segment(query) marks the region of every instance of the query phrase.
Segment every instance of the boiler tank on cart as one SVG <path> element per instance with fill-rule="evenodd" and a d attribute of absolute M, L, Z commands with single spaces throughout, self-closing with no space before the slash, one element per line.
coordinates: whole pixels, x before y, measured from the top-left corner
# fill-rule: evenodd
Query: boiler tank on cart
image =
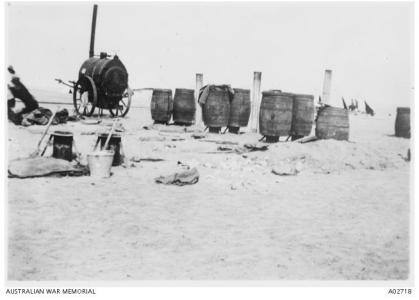
<path fill-rule="evenodd" d="M 73 103 L 77 113 L 88 116 L 92 115 L 96 107 L 102 112 L 103 109 L 108 109 L 112 116 L 125 116 L 128 112 L 131 102 L 132 92 L 129 88 L 128 83 L 128 73 L 124 65 L 117 55 L 112 58 L 107 53 L 101 52 L 98 58 L 94 53 L 94 45 L 97 10 L 97 5 L 94 5 L 93 12 L 89 57 L 82 65 L 79 71 L 78 80 L 74 85 L 73 96 Z"/>

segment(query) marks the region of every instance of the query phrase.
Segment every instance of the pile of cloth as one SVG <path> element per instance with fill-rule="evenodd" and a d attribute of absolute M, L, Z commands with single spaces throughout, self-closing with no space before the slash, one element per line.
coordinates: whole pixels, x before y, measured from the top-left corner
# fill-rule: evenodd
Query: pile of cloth
<path fill-rule="evenodd" d="M 231 87 L 230 85 L 206 85 L 200 89 L 198 103 L 202 106 L 204 106 L 210 93 L 210 91 L 216 92 L 219 91 L 224 91 L 228 92 L 230 100 L 231 101 L 234 95 L 234 91 Z"/>
<path fill-rule="evenodd" d="M 42 107 L 38 107 L 38 108 L 26 114 L 22 115 L 22 118 L 21 125 L 25 126 L 38 125 L 46 125 L 49 121 L 53 114 L 52 111 L 46 108 Z M 69 117 L 69 113 L 67 109 L 63 109 L 59 111 L 58 111 L 54 117 L 52 124 L 55 125 L 63 123 L 66 123 Z"/>
<path fill-rule="evenodd" d="M 192 170 L 187 170 L 183 172 L 177 172 L 173 174 L 165 176 L 160 176 L 156 178 L 155 177 L 155 182 L 160 184 L 171 185 L 175 185 L 180 186 L 196 184 L 199 180 L 200 175 L 199 174 L 198 170 L 195 168 L 190 169 Z"/>

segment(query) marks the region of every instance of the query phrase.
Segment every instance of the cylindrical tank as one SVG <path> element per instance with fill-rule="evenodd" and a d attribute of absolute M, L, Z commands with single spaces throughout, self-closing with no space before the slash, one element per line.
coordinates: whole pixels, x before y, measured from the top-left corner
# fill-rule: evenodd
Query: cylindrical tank
<path fill-rule="evenodd" d="M 294 94 L 293 111 L 291 134 L 293 138 L 297 138 L 309 135 L 311 131 L 313 126 L 314 116 L 314 95 Z"/>
<path fill-rule="evenodd" d="M 157 123 L 163 123 L 167 124 L 170 121 L 173 109 L 173 105 L 172 92 L 170 89 L 154 89 L 152 95 L 151 103 L 150 106 L 152 119 Z"/>
<path fill-rule="evenodd" d="M 230 113 L 230 95 L 228 90 L 229 89 L 215 86 L 210 86 L 207 98 L 202 108 L 203 118 L 204 124 L 209 127 L 209 131 L 215 133 L 220 131 L 222 127 L 228 126 L 228 122 Z"/>
<path fill-rule="evenodd" d="M 122 164 L 123 162 L 123 157 L 121 153 L 121 149 L 122 139 L 121 135 L 117 134 L 112 134 L 112 135 L 109 141 L 107 149 L 103 149 L 104 146 L 108 137 L 108 133 L 103 133 L 98 135 L 98 142 L 100 142 L 100 149 L 103 150 L 113 150 L 114 152 L 114 157 L 112 162 L 112 166 L 118 166 Z"/>
<path fill-rule="evenodd" d="M 173 120 L 175 124 L 182 125 L 193 125 L 195 118 L 196 106 L 194 94 L 196 92 L 192 89 L 179 89 L 181 88 L 175 90 L 174 100 L 173 105 Z"/>
<path fill-rule="evenodd" d="M 66 131 L 55 131 L 52 133 L 53 139 L 53 152 L 52 156 L 55 158 L 62 159 L 69 161 L 72 161 L 72 153 L 73 137 L 73 133 Z"/>
<path fill-rule="evenodd" d="M 395 135 L 398 137 L 410 138 L 411 135 L 410 130 L 410 108 L 408 107 L 398 107 L 397 109 L 397 113 L 395 123 Z"/>
<path fill-rule="evenodd" d="M 278 136 L 285 136 L 290 134 L 292 122 L 293 99 L 293 95 L 289 93 L 283 93 L 277 90 L 263 91 L 262 96 L 259 118 L 259 129 L 261 134 L 265 136 L 268 142 L 273 142 L 278 141 Z"/>
<path fill-rule="evenodd" d="M 248 124 L 251 108 L 250 94 L 250 90 L 244 89 L 234 88 L 234 95 L 231 102 L 230 113 L 228 125 L 229 129 L 229 132 L 235 133 L 239 132 L 240 127 L 246 127 Z"/>
<path fill-rule="evenodd" d="M 342 108 L 330 107 L 324 107 L 319 110 L 317 117 L 316 124 L 316 136 L 321 139 L 329 139 L 344 140 L 348 140 L 349 136 L 349 118 L 348 111 Z"/>
<path fill-rule="evenodd" d="M 112 59 L 108 59 L 106 53 L 102 53 L 100 58 L 92 57 L 86 60 L 82 65 L 79 72 L 79 78 L 83 78 L 84 75 L 90 76 L 94 81 L 99 92 L 105 96 L 110 97 L 120 95 L 123 93 L 128 86 L 128 74 L 126 68 L 116 55 Z"/>

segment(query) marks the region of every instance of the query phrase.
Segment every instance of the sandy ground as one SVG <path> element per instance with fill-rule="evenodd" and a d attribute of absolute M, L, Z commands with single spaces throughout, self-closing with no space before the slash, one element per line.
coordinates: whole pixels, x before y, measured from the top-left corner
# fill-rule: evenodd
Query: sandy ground
<path fill-rule="evenodd" d="M 147 279 L 250 280 L 276 279 L 281 280 L 316 279 L 322 280 L 407 279 L 409 275 L 409 163 L 404 160 L 410 140 L 393 137 L 394 118 L 351 116 L 350 142 L 320 141 L 305 144 L 291 143 L 278 143 L 270 146 L 268 151 L 241 154 L 231 153 L 216 153 L 219 143 L 191 139 L 191 132 L 182 132 L 174 126 L 147 131 L 142 127 L 151 123 L 148 109 L 135 108 L 123 122 L 124 127 L 123 146 L 128 159 L 134 156 L 166 159 L 161 162 L 128 163 L 126 167 L 114 167 L 112 178 L 100 180 L 84 177 L 9 179 L 8 232 L 8 280 L 143 280 Z M 34 150 L 44 127 L 38 126 L 23 128 L 9 124 L 9 160 L 26 156 Z M 180 187 L 155 184 L 153 178 L 183 169 L 178 162 L 199 168 L 200 180 L 196 185 Z M 96 140 L 94 133 L 110 127 L 99 125 L 85 125 L 78 123 L 69 123 L 52 128 L 72 130 L 84 160 Z M 247 133 L 240 135 L 209 135 L 206 140 L 230 141 L 239 143 L 256 142 L 261 136 Z M 271 172 L 273 168 L 298 164 L 302 170 L 297 176 L 278 176 Z"/>

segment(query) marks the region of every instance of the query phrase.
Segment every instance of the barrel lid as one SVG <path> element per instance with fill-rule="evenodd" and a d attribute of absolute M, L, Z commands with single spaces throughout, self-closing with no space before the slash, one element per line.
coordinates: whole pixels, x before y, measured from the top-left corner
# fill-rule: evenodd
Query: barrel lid
<path fill-rule="evenodd" d="M 296 97 L 307 98 L 314 99 L 314 96 L 313 95 L 305 94 L 297 94 L 297 93 L 293 95 Z"/>
<path fill-rule="evenodd" d="M 331 106 L 327 105 L 328 106 L 324 106 L 320 107 L 320 110 L 322 111 L 339 112 L 346 113 L 349 111 L 344 108 Z"/>
<path fill-rule="evenodd" d="M 295 94 L 287 92 L 282 92 L 281 94 L 282 96 L 293 97 L 295 96 Z"/>
<path fill-rule="evenodd" d="M 237 93 L 250 93 L 250 90 L 249 89 L 237 88 L 233 88 L 234 92 Z"/>
<path fill-rule="evenodd" d="M 165 89 L 155 88 L 154 90 L 153 88 L 153 93 L 154 91 L 159 92 L 170 93 L 173 91 L 170 89 Z"/>
<path fill-rule="evenodd" d="M 192 89 L 181 88 L 177 88 L 176 87 L 175 92 L 180 92 L 193 93 L 196 91 Z"/>
<path fill-rule="evenodd" d="M 263 91 L 262 94 L 265 95 L 278 95 L 282 94 L 282 91 L 280 90 L 266 90 L 268 91 Z"/>
<path fill-rule="evenodd" d="M 410 112 L 410 107 L 397 107 L 397 111 L 404 112 Z"/>
<path fill-rule="evenodd" d="M 54 131 L 52 134 L 52 135 L 57 136 L 72 137 L 73 135 L 73 133 L 68 131 Z"/>

